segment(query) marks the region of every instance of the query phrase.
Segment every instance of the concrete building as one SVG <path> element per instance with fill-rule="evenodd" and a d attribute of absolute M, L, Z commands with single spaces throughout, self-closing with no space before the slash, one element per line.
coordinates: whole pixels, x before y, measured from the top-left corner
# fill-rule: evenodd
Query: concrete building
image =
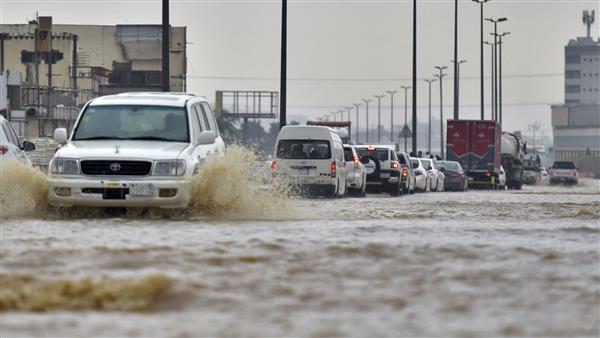
<path fill-rule="evenodd" d="M 583 175 L 600 177 L 600 39 L 594 40 L 590 35 L 590 27 L 594 21 L 594 12 L 585 12 L 583 21 L 587 26 L 588 35 L 571 40 L 565 48 L 565 104 L 552 106 L 552 119 L 555 160 L 564 160 L 573 161 Z"/>
<path fill-rule="evenodd" d="M 97 96 L 129 91 L 161 91 L 162 47 L 161 25 L 121 25 L 113 26 L 52 24 L 51 37 L 51 52 L 39 52 L 36 63 L 35 32 L 39 22 L 33 21 L 27 24 L 0 24 L 1 59 L 0 94 L 0 112 L 8 117 L 24 137 L 50 136 L 55 128 L 61 126 L 71 127 L 80 108 L 90 99 Z M 186 91 L 186 27 L 171 27 L 170 48 L 170 91 Z M 51 90 L 48 96 L 48 84 L 51 77 Z"/>

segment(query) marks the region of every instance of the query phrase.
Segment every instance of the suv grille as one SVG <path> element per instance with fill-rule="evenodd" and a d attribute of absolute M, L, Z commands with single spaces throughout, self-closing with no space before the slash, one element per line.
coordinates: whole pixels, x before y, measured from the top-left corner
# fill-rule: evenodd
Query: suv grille
<path fill-rule="evenodd" d="M 132 176 L 146 176 L 150 174 L 152 163 L 147 161 L 124 161 L 118 160 L 114 161 L 106 160 L 99 161 L 93 160 L 85 160 L 81 162 L 81 169 L 83 174 L 88 175 L 101 176 L 105 175 Z"/>

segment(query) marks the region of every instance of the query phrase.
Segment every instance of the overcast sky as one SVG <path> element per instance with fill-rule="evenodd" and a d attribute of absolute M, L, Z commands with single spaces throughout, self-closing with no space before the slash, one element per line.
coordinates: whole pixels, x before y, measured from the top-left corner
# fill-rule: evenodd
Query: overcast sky
<path fill-rule="evenodd" d="M 290 0 L 288 6 L 288 114 L 315 118 L 390 89 L 398 90 L 400 85 L 410 85 L 411 68 L 412 0 Z M 214 90 L 279 90 L 280 0 L 171 0 L 171 24 L 188 28 L 188 91 L 199 93 L 214 99 Z M 503 51 L 504 81 L 504 128 L 527 130 L 527 124 L 539 120 L 549 133 L 550 105 L 564 101 L 564 47 L 570 38 L 586 35 L 581 18 L 584 9 L 599 11 L 599 2 L 592 0 L 493 0 L 485 6 L 485 17 L 508 17 L 509 21 L 499 25 L 499 31 L 510 31 L 511 35 L 506 38 Z M 161 24 L 161 1 L 111 0 L 70 0 L 56 1 L 0 0 L 1 23 L 22 23 L 38 14 L 53 16 L 55 24 Z M 453 54 L 453 0 L 420 0 L 418 11 L 418 74 L 419 78 L 432 77 L 434 65 L 449 65 Z M 459 58 L 468 60 L 461 68 L 461 118 L 478 118 L 479 112 L 479 6 L 469 0 L 459 0 Z M 427 113 L 427 84 L 419 80 L 418 95 L 419 119 L 425 121 Z M 451 69 L 444 83 L 445 118 L 452 114 Z M 439 86 L 433 85 L 433 111 L 439 114 Z M 382 99 L 383 118 L 389 118 L 389 97 Z M 485 68 L 488 77 L 490 47 L 486 45 Z M 396 112 L 402 109 L 403 97 L 396 94 Z M 486 79 L 486 106 L 489 102 L 489 79 Z M 597 22 L 591 29 L 596 40 L 599 34 Z M 493 25 L 486 22 L 485 27 L 487 37 Z M 371 112 L 376 111 L 375 100 L 371 105 Z M 403 113 L 396 120 L 403 121 Z"/>

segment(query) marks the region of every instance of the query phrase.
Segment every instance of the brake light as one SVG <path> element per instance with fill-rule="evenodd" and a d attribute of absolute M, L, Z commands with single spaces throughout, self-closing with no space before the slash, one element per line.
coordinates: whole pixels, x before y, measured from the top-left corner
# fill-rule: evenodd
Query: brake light
<path fill-rule="evenodd" d="M 402 172 L 402 176 L 408 176 L 408 170 L 407 168 L 403 168 Z"/>
<path fill-rule="evenodd" d="M 336 163 L 335 161 L 331 163 L 331 178 L 335 178 L 336 177 L 337 167 Z"/>
<path fill-rule="evenodd" d="M 391 168 L 394 169 L 399 169 L 400 165 L 398 162 L 394 161 L 392 161 L 391 164 Z"/>
<path fill-rule="evenodd" d="M 552 176 L 554 175 L 554 170 L 552 169 L 549 170 L 549 175 Z"/>
<path fill-rule="evenodd" d="M 359 157 L 357 155 L 353 156 L 353 158 L 354 164 L 358 165 L 360 162 Z"/>
<path fill-rule="evenodd" d="M 492 173 L 491 172 L 487 172 L 486 171 L 485 176 L 490 177 L 492 176 Z"/>
<path fill-rule="evenodd" d="M 0 146 L 0 155 L 3 155 L 7 153 L 9 149 L 7 146 L 1 145 Z"/>
<path fill-rule="evenodd" d="M 376 147 L 370 146 L 366 149 L 369 151 L 374 151 L 377 149 L 375 148 Z"/>
<path fill-rule="evenodd" d="M 277 168 L 278 167 L 276 161 L 273 161 L 271 167 L 273 174 L 276 174 Z"/>

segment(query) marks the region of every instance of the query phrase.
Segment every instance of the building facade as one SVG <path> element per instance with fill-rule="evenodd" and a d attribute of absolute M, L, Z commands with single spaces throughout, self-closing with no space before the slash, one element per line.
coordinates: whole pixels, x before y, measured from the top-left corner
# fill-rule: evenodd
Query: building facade
<path fill-rule="evenodd" d="M 573 161 L 582 175 L 600 177 L 600 38 L 596 41 L 589 35 L 569 41 L 565 49 L 565 99 L 564 104 L 552 106 L 552 119 L 555 160 Z M 593 14 L 584 13 L 584 21 L 588 26 L 588 34 L 590 31 L 589 27 L 593 22 Z"/>
<path fill-rule="evenodd" d="M 36 47 L 35 32 L 39 22 L 33 21 L 27 24 L 0 24 L 1 57 L 0 96 L 7 99 L 0 101 L 0 112 L 8 118 L 24 137 L 50 136 L 56 127 L 71 127 L 81 107 L 93 97 L 129 91 L 161 91 L 162 55 L 161 51 L 162 39 L 161 25 L 118 25 L 114 26 L 92 25 L 51 25 L 51 52 L 41 52 Z M 170 90 L 180 92 L 186 90 L 186 27 L 171 27 L 170 48 Z"/>

